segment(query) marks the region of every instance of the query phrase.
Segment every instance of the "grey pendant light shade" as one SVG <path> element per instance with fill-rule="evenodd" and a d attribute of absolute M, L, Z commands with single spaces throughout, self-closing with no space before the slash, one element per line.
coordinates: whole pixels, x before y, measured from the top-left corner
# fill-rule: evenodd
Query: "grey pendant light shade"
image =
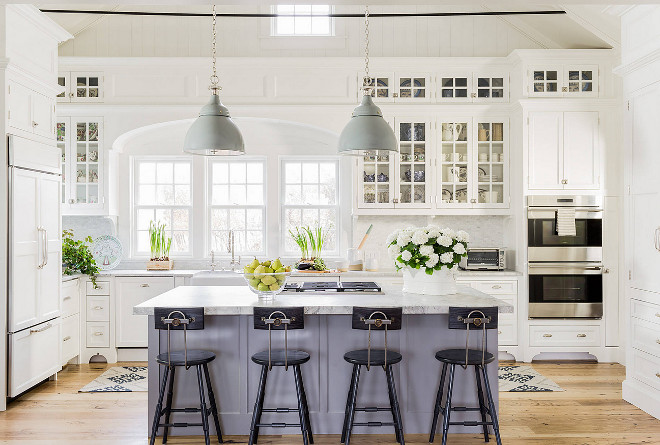
<path fill-rule="evenodd" d="M 210 100 L 201 110 L 199 116 L 192 124 L 185 137 L 183 151 L 193 154 L 212 156 L 241 155 L 245 153 L 244 142 L 241 132 L 231 118 L 228 110 L 221 102 L 218 94 L 212 94 Z"/>
<path fill-rule="evenodd" d="M 354 110 L 351 119 L 345 127 L 342 132 L 339 139 L 338 150 L 339 154 L 360 155 L 366 150 L 398 151 L 398 143 L 393 131 L 389 124 L 383 119 L 381 110 L 373 101 L 370 95 L 365 94 L 362 99 L 361 103 Z"/>

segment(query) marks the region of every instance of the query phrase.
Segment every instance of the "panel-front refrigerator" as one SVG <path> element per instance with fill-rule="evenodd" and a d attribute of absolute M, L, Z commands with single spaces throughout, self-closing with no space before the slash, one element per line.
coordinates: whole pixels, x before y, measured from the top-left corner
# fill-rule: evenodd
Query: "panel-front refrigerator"
<path fill-rule="evenodd" d="M 15 397 L 61 370 L 61 330 L 60 321 L 61 301 L 60 297 L 61 275 L 61 152 L 57 147 L 10 135 L 8 139 L 9 155 L 9 206 L 8 317 L 8 397 Z"/>

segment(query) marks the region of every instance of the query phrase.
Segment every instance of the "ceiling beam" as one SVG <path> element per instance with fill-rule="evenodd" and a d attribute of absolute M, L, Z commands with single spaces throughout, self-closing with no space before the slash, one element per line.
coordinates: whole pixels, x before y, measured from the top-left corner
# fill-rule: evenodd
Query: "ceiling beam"
<path fill-rule="evenodd" d="M 498 19 L 506 23 L 520 33 L 543 49 L 562 48 L 562 45 L 553 40 L 545 34 L 541 33 L 532 26 L 526 23 L 522 17 L 516 16 L 498 16 Z M 484 4 L 480 6 L 486 11 L 490 11 L 490 7 Z"/>
<path fill-rule="evenodd" d="M 576 23 L 612 47 L 616 49 L 620 48 L 620 23 L 618 19 L 602 12 L 595 13 L 592 6 L 589 11 L 585 11 L 582 7 L 575 5 L 563 5 L 562 7 L 566 12 L 567 16 Z"/>

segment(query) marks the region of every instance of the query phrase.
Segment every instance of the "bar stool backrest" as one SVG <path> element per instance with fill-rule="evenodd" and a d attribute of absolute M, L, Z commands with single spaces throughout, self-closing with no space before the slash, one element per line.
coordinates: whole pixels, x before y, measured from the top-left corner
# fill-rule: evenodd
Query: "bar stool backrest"
<path fill-rule="evenodd" d="M 469 349 L 469 338 L 470 330 L 478 330 L 482 331 L 482 366 L 484 365 L 487 346 L 487 342 L 486 329 L 496 329 L 498 326 L 498 307 L 471 308 L 449 307 L 449 329 L 458 329 L 467 330 L 466 338 L 465 357 L 465 365 L 460 365 L 466 369 L 468 365 Z"/>
<path fill-rule="evenodd" d="M 269 330 L 268 346 L 269 360 L 268 370 L 272 369 L 271 355 L 272 347 L 272 339 L 271 332 L 274 330 L 284 330 L 285 370 L 288 370 L 288 330 L 304 329 L 304 307 L 265 307 L 267 308 L 254 307 L 254 329 L 259 330 Z"/>
<path fill-rule="evenodd" d="M 186 369 L 190 369 L 187 363 L 187 330 L 204 330 L 204 307 L 184 308 L 170 308 L 156 307 L 154 310 L 154 318 L 155 328 L 159 330 L 167 330 L 167 341 L 168 365 L 171 366 L 171 358 L 170 335 L 172 330 L 183 330 L 184 338 L 184 364 Z"/>
<path fill-rule="evenodd" d="M 352 328 L 360 330 L 369 330 L 368 339 L 367 370 L 370 370 L 371 360 L 371 330 L 377 330 L 384 331 L 384 338 L 385 342 L 384 353 L 384 363 L 387 364 L 387 352 L 388 348 L 387 337 L 388 330 L 400 330 L 402 325 L 402 308 L 379 308 L 353 307 L 352 320 Z"/>

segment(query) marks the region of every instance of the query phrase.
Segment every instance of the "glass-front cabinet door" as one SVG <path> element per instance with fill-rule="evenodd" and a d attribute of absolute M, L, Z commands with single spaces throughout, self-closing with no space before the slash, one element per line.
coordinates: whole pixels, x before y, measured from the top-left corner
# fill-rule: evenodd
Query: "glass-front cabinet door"
<path fill-rule="evenodd" d="M 394 85 L 394 73 L 382 73 L 373 75 L 368 79 L 364 77 L 363 73 L 359 73 L 359 89 L 358 93 L 360 101 L 363 95 L 363 88 L 367 86 L 371 87 L 371 95 L 375 102 L 393 102 L 394 100 L 396 89 Z"/>
<path fill-rule="evenodd" d="M 416 119 L 396 118 L 396 135 L 399 142 L 399 157 L 396 168 L 397 192 L 395 207 L 426 208 L 431 208 L 431 165 L 432 141 L 430 127 L 430 121 L 423 119 Z"/>
<path fill-rule="evenodd" d="M 442 75 L 438 77 L 439 87 L 438 98 L 438 102 L 466 102 L 471 101 L 470 93 L 471 89 L 470 83 L 471 79 L 470 76 L 464 75 L 450 75 Z"/>
<path fill-rule="evenodd" d="M 395 102 L 430 102 L 432 89 L 430 84 L 431 82 L 431 77 L 427 74 L 422 74 L 396 73 L 396 83 Z"/>
<path fill-rule="evenodd" d="M 358 173 L 359 177 L 358 182 L 358 207 L 363 208 L 394 208 L 394 185 L 395 181 L 394 176 L 394 165 L 396 153 L 388 151 L 367 150 L 359 157 L 358 168 Z"/>
<path fill-rule="evenodd" d="M 598 65 L 586 65 L 584 66 L 566 66 L 564 69 L 564 85 L 562 89 L 564 96 L 579 96 L 581 97 L 598 96 Z"/>
<path fill-rule="evenodd" d="M 67 137 L 69 121 L 67 118 L 62 120 L 57 120 L 56 125 L 56 142 L 61 154 L 61 188 L 62 186 L 61 197 L 63 206 L 67 207 L 69 200 L 69 187 L 67 182 L 70 174 L 69 169 L 70 171 L 68 160 L 68 148 Z"/>
<path fill-rule="evenodd" d="M 562 94 L 561 88 L 563 83 L 561 66 L 535 66 L 529 68 L 528 91 L 528 96 L 561 96 Z"/>
<path fill-rule="evenodd" d="M 503 74 L 474 74 L 473 81 L 473 89 L 472 96 L 475 102 L 504 102 L 508 100 L 508 77 Z"/>
<path fill-rule="evenodd" d="M 477 170 L 475 175 L 477 182 L 475 194 L 470 200 L 481 207 L 493 208 L 502 207 L 508 204 L 508 190 L 506 183 L 508 172 L 508 152 L 505 148 L 505 143 L 508 139 L 508 125 L 504 119 L 496 120 L 475 119 L 476 157 L 475 161 Z"/>
<path fill-rule="evenodd" d="M 455 119 L 442 119 L 438 124 L 439 135 L 441 140 L 438 160 L 440 181 L 440 189 L 438 193 L 438 207 L 470 207 L 469 199 L 471 195 L 471 171 L 470 167 L 472 151 L 470 145 L 472 118 L 457 118 Z"/>

